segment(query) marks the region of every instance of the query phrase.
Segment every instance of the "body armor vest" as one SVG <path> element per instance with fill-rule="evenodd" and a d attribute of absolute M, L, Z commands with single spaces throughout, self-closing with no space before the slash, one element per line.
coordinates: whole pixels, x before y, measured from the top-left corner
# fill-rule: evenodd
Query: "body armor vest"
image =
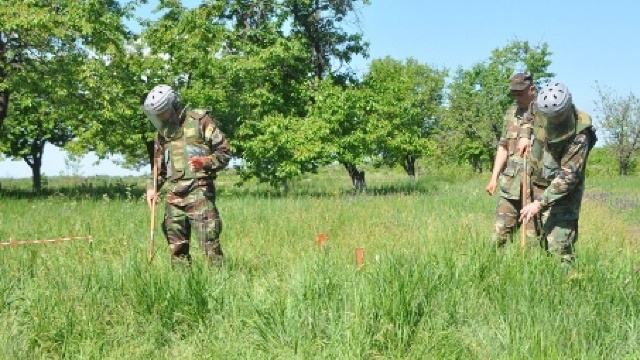
<path fill-rule="evenodd" d="M 189 158 L 196 157 L 208 156 L 212 154 L 210 148 L 206 143 L 200 128 L 200 119 L 206 114 L 198 112 L 188 112 L 182 127 L 182 136 L 176 138 L 167 143 L 165 156 L 170 163 L 168 177 L 172 180 L 203 178 L 208 177 L 209 173 L 203 170 L 194 172 L 189 169 Z"/>
<path fill-rule="evenodd" d="M 576 135 L 588 129 L 589 145 L 589 152 L 597 140 L 590 116 L 589 115 L 574 108 L 576 120 L 575 128 L 572 135 L 566 139 L 551 146 L 545 146 L 546 140 L 545 130 L 543 124 L 534 123 L 534 138 L 529 159 L 530 160 L 531 176 L 532 182 L 538 185 L 546 187 L 550 185 L 551 181 L 556 177 L 561 168 L 560 163 L 563 154 Z"/>
<path fill-rule="evenodd" d="M 523 162 L 523 158 L 519 154 L 517 150 L 518 134 L 522 118 L 526 112 L 513 105 L 506 113 L 504 118 L 503 143 L 507 150 L 507 160 L 505 168 L 503 169 L 499 178 L 499 196 L 506 199 L 515 200 L 520 199 Z"/>

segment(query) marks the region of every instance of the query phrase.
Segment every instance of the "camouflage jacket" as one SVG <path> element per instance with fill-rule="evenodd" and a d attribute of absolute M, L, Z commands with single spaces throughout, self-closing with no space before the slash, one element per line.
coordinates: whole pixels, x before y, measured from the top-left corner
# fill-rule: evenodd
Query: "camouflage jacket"
<path fill-rule="evenodd" d="M 521 179 L 521 174 L 523 166 L 523 159 L 518 155 L 517 146 L 518 136 L 521 122 L 526 111 L 518 108 L 515 104 L 505 112 L 504 118 L 502 135 L 497 146 L 507 149 L 507 162 L 499 177 L 499 196 L 508 199 L 516 200 L 520 199 Z"/>
<path fill-rule="evenodd" d="M 160 165 L 156 186 L 159 190 L 167 181 L 170 186 L 168 192 L 173 195 L 185 195 L 198 186 L 212 186 L 216 172 L 226 168 L 231 158 L 230 146 L 224 135 L 220 130 L 217 122 L 205 110 L 192 110 L 186 112 L 181 121 L 181 135 L 173 140 L 169 140 L 157 133 L 154 142 L 154 162 Z M 196 149 L 197 155 L 204 158 L 203 170 L 196 172 L 190 171 L 188 161 L 190 156 L 193 156 L 191 149 Z M 153 175 L 152 173 L 147 182 L 147 189 L 154 188 Z"/>
<path fill-rule="evenodd" d="M 567 220 L 578 219 L 585 183 L 585 172 L 588 155 L 596 140 L 595 131 L 591 125 L 591 118 L 588 114 L 576 110 L 576 134 L 556 151 L 552 152 L 543 145 L 545 140 L 538 135 L 534 135 L 532 148 L 528 160 L 531 165 L 531 179 L 533 183 L 546 190 L 534 200 L 539 201 L 543 211 L 548 211 L 555 216 Z M 535 111 L 532 107 L 523 120 L 519 137 L 529 137 L 535 127 Z"/>

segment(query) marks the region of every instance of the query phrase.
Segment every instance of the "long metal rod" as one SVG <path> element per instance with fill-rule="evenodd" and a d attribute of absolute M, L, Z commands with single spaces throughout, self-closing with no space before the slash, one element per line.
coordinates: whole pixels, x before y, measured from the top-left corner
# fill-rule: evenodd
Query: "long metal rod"
<path fill-rule="evenodd" d="M 41 239 L 37 240 L 17 241 L 11 240 L 8 242 L 0 242 L 0 246 L 18 246 L 36 244 L 54 243 L 58 243 L 68 241 L 83 240 L 87 240 L 91 243 L 93 240 L 93 236 L 82 236 L 78 237 L 64 237 L 52 239 Z"/>

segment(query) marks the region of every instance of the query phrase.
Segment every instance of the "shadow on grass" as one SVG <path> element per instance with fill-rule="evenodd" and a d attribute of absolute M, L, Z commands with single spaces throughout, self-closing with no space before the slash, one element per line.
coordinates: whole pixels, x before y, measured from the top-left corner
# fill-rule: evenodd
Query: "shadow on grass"
<path fill-rule="evenodd" d="M 264 198 L 310 197 L 318 198 L 331 197 L 375 196 L 410 195 L 431 194 L 437 191 L 440 183 L 423 180 L 420 181 L 397 181 L 396 183 L 380 184 L 369 186 L 364 190 L 358 190 L 345 186 L 322 187 L 309 185 L 297 184 L 291 186 L 287 188 L 261 187 L 218 187 L 217 191 L 219 197 L 236 197 L 241 198 L 245 197 Z"/>
<path fill-rule="evenodd" d="M 243 198 L 247 197 L 254 198 L 323 197 L 364 196 L 421 195 L 435 193 L 443 182 L 438 179 L 421 179 L 412 181 L 406 180 L 373 185 L 362 191 L 357 191 L 347 186 L 329 186 L 325 187 L 298 182 L 286 188 L 275 188 L 267 185 L 239 186 L 228 184 L 217 187 L 217 196 L 221 198 L 228 197 Z M 114 199 L 143 199 L 145 192 L 144 183 L 138 180 L 110 180 L 98 179 L 93 181 L 87 181 L 79 183 L 65 182 L 48 186 L 39 191 L 35 191 L 26 184 L 19 184 L 19 186 L 3 186 L 0 190 L 0 198 L 27 199 L 43 199 L 53 197 L 64 197 L 75 200 L 86 199 L 100 200 L 105 198 Z"/>
<path fill-rule="evenodd" d="M 126 181 L 120 179 L 110 180 L 99 179 L 94 181 L 85 181 L 80 183 L 66 182 L 49 186 L 45 186 L 41 190 L 37 191 L 22 183 L 10 187 L 4 186 L 0 189 L 0 198 L 27 199 L 42 199 L 54 197 L 64 197 L 76 200 L 85 199 L 93 199 L 97 200 L 106 198 L 113 199 L 125 199 L 142 198 L 145 193 L 144 187 L 130 180 Z"/>

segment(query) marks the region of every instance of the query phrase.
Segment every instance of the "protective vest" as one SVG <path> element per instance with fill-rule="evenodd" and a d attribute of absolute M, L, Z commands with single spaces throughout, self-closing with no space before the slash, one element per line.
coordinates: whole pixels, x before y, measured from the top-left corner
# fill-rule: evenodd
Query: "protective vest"
<path fill-rule="evenodd" d="M 585 131 L 589 139 L 589 152 L 593 147 L 597 140 L 594 127 L 593 128 L 591 117 L 587 114 L 574 108 L 574 114 L 576 118 L 576 124 L 572 136 L 559 143 L 554 144 L 552 148 L 545 146 L 546 139 L 544 126 L 541 124 L 534 123 L 533 129 L 534 135 L 534 140 L 531 148 L 530 161 L 532 182 L 544 187 L 549 186 L 560 170 L 560 161 L 568 145 L 572 142 L 576 135 Z"/>
<path fill-rule="evenodd" d="M 499 178 L 499 196 L 503 198 L 514 200 L 520 199 L 521 188 L 521 178 L 522 174 L 523 160 L 520 156 L 517 149 L 518 135 L 521 120 L 525 113 L 525 111 L 519 109 L 515 104 L 505 113 L 502 144 L 506 147 L 508 152 L 507 163 Z"/>
<path fill-rule="evenodd" d="M 210 176 L 208 172 L 201 170 L 195 173 L 189 169 L 189 158 L 196 156 L 208 156 L 212 154 L 210 147 L 206 144 L 204 135 L 201 130 L 200 121 L 206 114 L 206 112 L 196 110 L 188 112 L 182 125 L 182 136 L 178 137 L 173 140 L 167 142 L 165 149 L 165 157 L 170 165 L 168 167 L 168 176 L 171 180 L 176 181 L 182 179 L 204 178 Z"/>
<path fill-rule="evenodd" d="M 515 155 L 518 155 L 517 145 L 518 141 L 518 135 L 520 126 L 521 118 L 525 115 L 526 111 L 521 110 L 516 106 L 514 106 L 508 110 L 505 118 L 505 122 L 504 137 L 506 141 L 506 147 L 508 151 L 508 157 L 510 158 Z"/>

